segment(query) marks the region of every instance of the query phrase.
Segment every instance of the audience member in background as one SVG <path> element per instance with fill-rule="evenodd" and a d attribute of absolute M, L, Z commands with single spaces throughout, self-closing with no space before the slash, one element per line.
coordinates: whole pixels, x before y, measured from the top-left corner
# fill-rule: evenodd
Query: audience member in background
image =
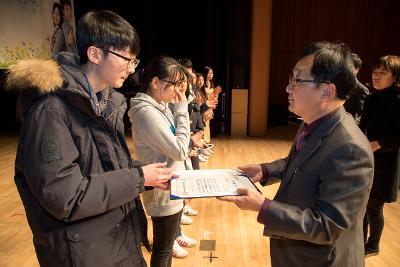
<path fill-rule="evenodd" d="M 359 124 L 361 116 L 363 112 L 363 110 L 365 99 L 369 93 L 369 89 L 357 80 L 357 83 L 355 89 L 351 92 L 350 96 L 345 102 L 344 106 L 347 112 L 348 112 L 352 115 L 355 120 L 357 124 Z M 362 65 L 362 62 L 358 55 L 352 52 L 351 56 L 353 60 L 355 68 L 355 72 L 356 78 L 359 71 Z"/>
<path fill-rule="evenodd" d="M 278 178 L 281 182 L 273 201 L 265 198 L 258 192 L 246 189 L 237 189 L 241 196 L 233 197 L 222 197 L 223 200 L 234 202 L 240 209 L 259 211 L 257 221 L 264 225 L 264 235 L 270 236 L 271 266 L 310 266 L 364 266 L 363 219 L 373 178 L 373 155 L 368 141 L 351 116 L 342 107 L 348 94 L 355 86 L 354 65 L 350 56 L 350 51 L 342 44 L 333 44 L 325 42 L 313 43 L 304 50 L 292 71 L 286 90 L 289 102 L 289 110 L 302 118 L 304 122 L 298 132 L 288 157 L 265 164 L 249 164 L 238 168 L 255 182 L 259 181 L 263 184 L 269 184 Z"/>
<path fill-rule="evenodd" d="M 158 162 L 167 162 L 167 166 L 175 170 L 184 170 L 192 168 L 187 163 L 190 136 L 188 106 L 185 93 L 177 89 L 187 80 L 184 68 L 175 60 L 169 57 L 155 57 L 141 74 L 141 90 L 131 101 L 131 107 L 128 113 L 132 124 L 132 136 L 138 158 L 142 163 L 147 164 Z M 170 192 L 155 188 L 143 193 L 143 202 L 147 212 L 151 217 L 153 224 L 153 250 L 150 263 L 151 266 L 171 266 L 173 246 L 180 222 L 183 206 L 183 200 L 170 200 Z M 168 103 L 175 101 L 173 113 L 168 107 Z"/>
<path fill-rule="evenodd" d="M 52 14 L 54 30 L 51 40 L 51 51 L 53 59 L 60 51 L 65 51 L 66 49 L 65 38 L 62 29 L 63 20 L 63 16 L 62 9 L 60 4 L 54 1 L 52 9 Z"/>
<path fill-rule="evenodd" d="M 134 72 L 139 60 L 135 58 L 139 52 L 139 38 L 134 28 L 125 20 L 111 11 L 92 11 L 82 16 L 77 25 L 78 55 L 70 53 L 59 53 L 57 57 L 58 64 L 53 61 L 24 60 L 11 67 L 7 80 L 8 86 L 20 92 L 17 108 L 17 113 L 22 125 L 15 165 L 15 182 L 24 205 L 27 217 L 33 236 L 33 241 L 40 266 L 126 266 L 147 266 L 142 254 L 141 242 L 150 250 L 147 238 L 147 220 L 139 196 L 146 186 L 156 186 L 165 190 L 173 172 L 162 162 L 141 167 L 140 163 L 132 160 L 125 138 L 122 117 L 126 108 L 126 99 L 112 88 L 120 88 L 128 75 Z"/>
<path fill-rule="evenodd" d="M 370 195 L 364 220 L 365 254 L 367 256 L 375 255 L 379 253 L 379 244 L 384 226 L 384 218 L 383 211 L 384 203 L 395 202 L 398 194 L 400 171 L 400 57 L 391 55 L 379 57 L 374 67 L 372 74 L 372 81 L 373 87 L 376 91 L 368 96 L 360 123 L 360 128 L 366 134 L 374 153 L 375 164 L 373 185 Z M 369 238 L 368 235 L 368 225 L 369 227 Z"/>

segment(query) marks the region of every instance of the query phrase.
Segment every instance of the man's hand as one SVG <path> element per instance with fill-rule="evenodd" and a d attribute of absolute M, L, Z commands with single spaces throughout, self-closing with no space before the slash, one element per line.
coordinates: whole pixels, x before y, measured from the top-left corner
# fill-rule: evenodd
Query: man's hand
<path fill-rule="evenodd" d="M 253 190 L 251 190 L 247 188 L 238 188 L 237 191 L 242 196 L 231 196 L 219 197 L 220 200 L 235 203 L 240 209 L 245 210 L 258 211 L 260 210 L 265 199 L 260 193 Z"/>
<path fill-rule="evenodd" d="M 253 183 L 259 182 L 263 177 L 263 175 L 261 165 L 257 164 L 248 164 L 246 165 L 238 166 L 237 169 L 244 173 Z"/>
<path fill-rule="evenodd" d="M 165 168 L 167 164 L 166 162 L 162 163 L 156 163 L 143 166 L 142 167 L 144 175 L 145 182 L 144 183 L 145 186 L 152 186 L 164 190 L 168 188 L 168 183 L 172 176 L 173 176 L 172 169 L 170 168 Z"/>

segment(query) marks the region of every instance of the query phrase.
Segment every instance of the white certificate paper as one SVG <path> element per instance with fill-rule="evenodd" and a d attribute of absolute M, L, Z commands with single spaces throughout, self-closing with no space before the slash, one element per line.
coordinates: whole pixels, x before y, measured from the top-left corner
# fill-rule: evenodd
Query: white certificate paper
<path fill-rule="evenodd" d="M 248 188 L 252 190 L 260 192 L 256 186 L 243 174 L 236 170 L 230 169 L 210 169 L 208 170 L 194 170 L 174 171 L 174 173 L 179 175 L 179 177 L 171 179 L 171 199 L 198 198 L 207 197 L 230 196 L 240 195 L 235 191 L 239 188 Z"/>

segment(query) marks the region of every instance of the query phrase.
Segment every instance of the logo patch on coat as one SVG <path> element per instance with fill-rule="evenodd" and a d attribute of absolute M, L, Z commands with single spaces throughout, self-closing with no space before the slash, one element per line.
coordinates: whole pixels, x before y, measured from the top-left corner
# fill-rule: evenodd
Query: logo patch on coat
<path fill-rule="evenodd" d="M 62 159 L 59 141 L 55 138 L 57 137 L 49 136 L 51 137 L 47 137 L 43 142 L 42 140 L 41 148 L 41 152 L 42 160 L 45 162 L 49 162 Z"/>

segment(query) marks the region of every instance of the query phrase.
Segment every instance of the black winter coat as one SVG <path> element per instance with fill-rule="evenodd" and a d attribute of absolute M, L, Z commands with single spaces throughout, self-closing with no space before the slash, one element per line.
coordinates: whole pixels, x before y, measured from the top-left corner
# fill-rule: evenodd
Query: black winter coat
<path fill-rule="evenodd" d="M 26 211 L 27 218 L 33 234 L 33 241 L 40 266 L 147 266 L 141 251 L 141 241 L 148 247 L 147 233 L 147 222 L 139 196 L 144 189 L 143 173 L 139 164 L 132 161 L 124 136 L 122 117 L 126 109 L 126 102 L 123 96 L 113 90 L 103 91 L 101 102 L 90 98 L 88 83 L 80 68 L 78 58 L 68 53 L 61 53 L 58 58 L 60 69 L 49 61 L 25 61 L 18 63 L 16 68 L 11 68 L 8 81 L 10 87 L 21 90 L 17 108 L 22 124 L 15 166 L 15 181 Z M 46 82 L 40 81 L 36 83 L 28 80 L 45 74 Z M 61 79 L 61 87 L 59 82 L 49 87 L 48 82 Z M 22 85 L 17 82 L 26 79 L 24 88 L 17 88 Z"/>
<path fill-rule="evenodd" d="M 360 127 L 367 136 L 370 141 L 376 141 L 380 144 L 381 148 L 374 152 L 375 167 L 374 172 L 374 179 L 372 189 L 370 194 L 370 198 L 377 199 L 386 202 L 396 202 L 399 185 L 400 173 L 400 88 L 392 86 L 388 88 L 375 92 L 368 96 L 366 102 L 360 123 Z"/>

